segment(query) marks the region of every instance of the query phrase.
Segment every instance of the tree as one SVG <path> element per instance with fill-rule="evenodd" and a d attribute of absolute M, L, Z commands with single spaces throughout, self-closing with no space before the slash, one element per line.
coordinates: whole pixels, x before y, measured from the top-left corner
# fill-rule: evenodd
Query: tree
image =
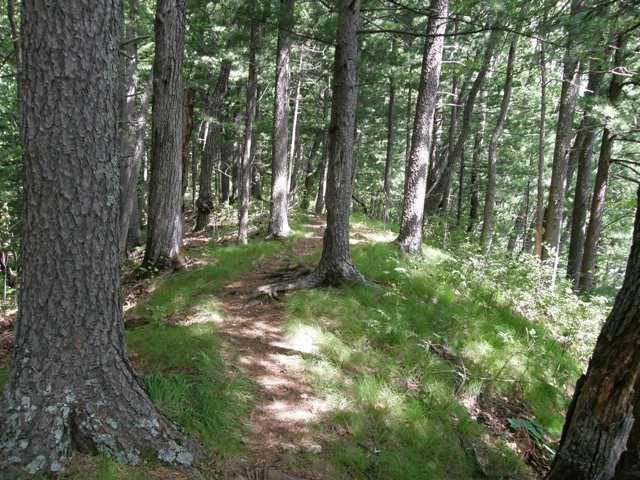
<path fill-rule="evenodd" d="M 496 157 L 498 142 L 503 132 L 506 121 L 512 91 L 513 79 L 513 73 L 517 40 L 517 36 L 514 35 L 509 50 L 504 90 L 499 113 L 495 128 L 492 134 L 489 145 L 488 154 L 488 170 L 483 219 L 480 241 L 482 248 L 485 252 L 489 249 L 493 236 L 495 219 L 494 216 L 494 210 L 496 191 L 497 172 Z"/>
<path fill-rule="evenodd" d="M 393 150 L 395 139 L 396 122 L 395 121 L 395 80 L 392 73 L 389 77 L 388 109 L 387 114 L 387 140 L 385 166 L 384 172 L 383 195 L 383 220 L 386 224 L 389 220 L 391 196 L 391 178 L 393 158 Z"/>
<path fill-rule="evenodd" d="M 433 118 L 436 106 L 444 43 L 443 35 L 446 29 L 446 21 L 448 9 L 448 0 L 433 0 L 431 7 L 432 14 L 428 24 L 423 56 L 421 77 L 418 94 L 412 139 L 405 178 L 404 197 L 398 241 L 402 251 L 413 254 L 421 252 L 422 244 L 422 230 L 426 183 L 432 135 Z"/>
<path fill-rule="evenodd" d="M 228 87 L 228 83 L 231 64 L 226 60 L 222 62 L 215 87 L 209 99 L 208 112 L 210 120 L 205 142 L 205 146 L 201 162 L 198 196 L 196 203 L 197 212 L 196 219 L 195 231 L 199 231 L 205 229 L 209 222 L 209 216 L 213 208 L 213 199 L 211 191 L 211 185 L 213 168 L 216 152 L 219 146 L 219 138 L 222 133 L 221 120 L 222 111 L 225 97 Z"/>
<path fill-rule="evenodd" d="M 544 42 L 539 42 L 540 56 L 539 60 L 540 72 L 540 118 L 538 136 L 537 184 L 535 225 L 535 255 L 542 259 L 542 249 L 544 221 L 544 179 L 545 153 L 544 149 L 545 145 L 546 103 L 546 85 L 547 87 L 545 49 Z"/>
<path fill-rule="evenodd" d="M 252 169 L 251 158 L 254 123 L 257 105 L 257 52 L 259 48 L 261 28 L 257 20 L 253 17 L 250 28 L 249 61 L 249 71 L 247 83 L 244 142 L 241 159 L 238 169 L 239 186 L 238 184 L 239 209 L 238 244 L 244 244 L 248 243 L 249 209 L 251 190 L 251 173 Z M 248 0 L 247 6 L 252 15 L 256 15 L 256 0 Z"/>
<path fill-rule="evenodd" d="M 182 67 L 183 57 L 185 0 L 158 0 L 156 7 L 155 32 L 155 52 L 153 70 L 152 145 L 149 192 L 148 230 L 144 262 L 145 266 L 178 266 L 182 263 L 179 257 L 182 237 L 182 140 L 183 104 Z"/>
<path fill-rule="evenodd" d="M 24 125 L 25 205 L 23 277 L 12 368 L 0 405 L 0 464 L 13 466 L 31 473 L 46 472 L 57 474 L 63 471 L 74 450 L 101 451 L 127 463 L 139 463 L 147 455 L 172 463 L 190 464 L 194 458 L 177 428 L 155 409 L 128 359 L 124 343 L 119 277 L 119 198 L 116 117 L 118 34 L 117 30 L 118 2 L 67 3 L 62 10 L 59 4 L 24 0 L 22 14 L 24 38 Z M 68 68 L 68 58 L 74 58 L 74 68 Z"/>
<path fill-rule="evenodd" d="M 277 49 L 272 140 L 272 177 L 271 200 L 270 236 L 276 238 L 289 236 L 290 232 L 288 221 L 288 164 L 287 151 L 288 129 L 288 93 L 290 77 L 290 60 L 291 46 L 290 31 L 293 25 L 294 17 L 293 18 L 295 0 L 280 0 L 278 39 Z"/>
<path fill-rule="evenodd" d="M 578 89 L 578 78 L 580 66 L 580 62 L 576 55 L 574 43 L 576 43 L 572 30 L 569 34 L 565 54 L 562 81 L 562 87 L 559 107 L 553 158 L 552 173 L 545 216 L 542 254 L 543 260 L 559 253 L 561 229 L 563 221 L 566 186 L 569 155 L 573 133 L 572 125 Z M 581 8 L 581 0 L 571 0 L 571 16 L 575 16 Z"/>
<path fill-rule="evenodd" d="M 620 455 L 625 450 L 628 435 L 634 423 L 633 406 L 635 397 L 640 397 L 636 390 L 640 376 L 640 350 L 637 346 L 640 341 L 640 315 L 637 302 L 640 297 L 640 188 L 637 195 L 637 206 L 633 242 L 629 256 L 624 282 L 616 297 L 614 305 L 601 331 L 586 374 L 578 381 L 572 402 L 567 414 L 559 449 L 554 461 L 548 480 L 573 479 L 577 480 L 598 479 L 608 480 L 612 478 Z M 631 447 L 635 452 L 638 445 L 632 443 Z"/>

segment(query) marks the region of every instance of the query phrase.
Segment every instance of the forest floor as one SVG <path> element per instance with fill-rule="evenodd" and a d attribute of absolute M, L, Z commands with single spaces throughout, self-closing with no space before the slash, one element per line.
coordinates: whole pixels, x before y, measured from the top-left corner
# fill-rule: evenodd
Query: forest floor
<path fill-rule="evenodd" d="M 210 454 L 199 467 L 198 475 L 153 464 L 130 468 L 100 457 L 79 457 L 65 478 L 110 480 L 213 478 L 228 480 L 521 479 L 544 477 L 570 394 L 565 379 L 577 378 L 580 368 L 544 327 L 523 317 L 480 284 L 463 285 L 456 273 L 459 261 L 439 250 L 426 246 L 423 260 L 402 258 L 392 241 L 396 235 L 382 224 L 355 217 L 351 233 L 355 263 L 366 276 L 383 287 L 349 286 L 292 292 L 276 300 L 255 298 L 255 289 L 288 270 L 316 265 L 321 249 L 324 219 L 301 215 L 292 222 L 296 235 L 285 241 L 266 241 L 256 234 L 247 247 L 211 241 L 204 235 L 188 237 L 187 268 L 142 280 L 130 280 L 125 284 L 126 338 L 130 357 L 145 379 L 151 396 L 163 411 L 203 444 Z M 7 335 L 0 353 L 0 388 L 7 371 Z"/>

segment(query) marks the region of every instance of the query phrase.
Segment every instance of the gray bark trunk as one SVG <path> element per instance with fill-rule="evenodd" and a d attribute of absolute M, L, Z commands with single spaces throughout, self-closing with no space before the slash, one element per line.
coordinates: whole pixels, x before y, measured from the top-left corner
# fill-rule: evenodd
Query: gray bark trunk
<path fill-rule="evenodd" d="M 117 61 L 119 37 L 117 31 L 117 2 L 70 2 L 62 9 L 58 3 L 24 0 L 22 14 L 25 58 L 24 123 L 25 209 L 23 239 L 23 274 L 11 372 L 0 403 L 0 465 L 16 467 L 29 473 L 46 472 L 56 476 L 63 470 L 75 450 L 104 453 L 126 463 L 139 463 L 147 456 L 173 463 L 190 464 L 193 458 L 181 434 L 152 404 L 139 377 L 134 373 L 125 350 L 119 279 L 119 162 L 117 156 Z M 12 474 L 0 473 L 3 478 L 17 478 Z M 68 58 L 74 58 L 74 68 L 69 68 Z"/>
<path fill-rule="evenodd" d="M 269 236 L 276 238 L 289 236 L 290 232 L 288 220 L 288 159 L 287 152 L 288 130 L 288 93 L 290 77 L 290 63 L 291 41 L 289 32 L 293 26 L 293 17 L 295 0 L 280 0 L 278 43 L 277 49 L 272 140 L 272 170 L 270 227 Z"/>
<path fill-rule="evenodd" d="M 169 265 L 176 267 L 181 265 L 180 252 L 182 237 L 182 148 L 183 96 L 182 73 L 185 15 L 185 0 L 158 0 L 156 7 L 155 30 L 155 51 L 153 69 L 153 86 L 152 143 L 147 240 L 144 265 L 163 267 Z"/>
<path fill-rule="evenodd" d="M 432 0 L 431 9 L 435 13 L 430 17 L 427 29 L 428 36 L 425 41 L 421 75 L 410 151 L 405 178 L 403 208 L 400 221 L 400 230 L 398 240 L 401 250 L 406 253 L 415 254 L 422 252 L 422 229 L 427 175 L 432 137 L 432 128 L 437 99 L 444 44 L 444 34 L 447 24 L 448 0 Z"/>
<path fill-rule="evenodd" d="M 238 187 L 239 208 L 238 213 L 239 220 L 238 231 L 238 244 L 248 244 L 249 211 L 251 192 L 251 157 L 254 123 L 257 99 L 257 51 L 259 47 L 261 28 L 256 20 L 252 20 L 250 30 L 249 61 L 249 70 L 247 84 L 247 97 L 245 119 L 244 144 L 238 171 L 239 182 Z M 256 0 L 247 0 L 250 10 L 255 16 L 257 5 Z"/>
<path fill-rule="evenodd" d="M 514 36 L 510 45 L 504 90 L 497 122 L 489 143 L 488 158 L 487 187 L 486 185 L 483 219 L 483 224 L 481 232 L 480 241 L 483 251 L 488 251 L 490 247 L 493 236 L 495 226 L 494 205 L 495 207 L 497 172 L 497 162 L 496 158 L 498 143 L 505 126 L 512 90 L 514 65 L 517 42 L 517 36 Z"/>

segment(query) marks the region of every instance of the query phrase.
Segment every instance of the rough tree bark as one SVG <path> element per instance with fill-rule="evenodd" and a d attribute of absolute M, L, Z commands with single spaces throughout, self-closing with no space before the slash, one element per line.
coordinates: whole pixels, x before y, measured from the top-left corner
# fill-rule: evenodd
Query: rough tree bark
<path fill-rule="evenodd" d="M 447 24 L 448 0 L 433 0 L 430 7 L 433 13 L 430 17 L 428 24 L 423 56 L 421 76 L 418 94 L 410 152 L 406 168 L 403 203 L 398 241 L 401 250 L 406 253 L 413 254 L 419 254 L 422 250 L 422 231 L 426 185 L 426 180 L 429 160 L 434 112 L 436 107 L 444 44 L 444 34 Z"/>
<path fill-rule="evenodd" d="M 225 97 L 228 87 L 228 83 L 231 65 L 230 61 L 224 60 L 221 64 L 220 69 L 215 87 L 209 98 L 207 111 L 210 121 L 206 136 L 205 145 L 201 160 L 198 196 L 196 203 L 196 222 L 194 231 L 200 231 L 205 229 L 209 222 L 209 216 L 213 208 L 213 198 L 211 190 L 212 174 L 216 154 L 219 144 L 219 138 L 222 132 L 221 117 Z"/>
<path fill-rule="evenodd" d="M 510 45 L 503 96 L 501 102 L 500 109 L 497 121 L 489 143 L 488 154 L 488 161 L 487 184 L 485 194 L 485 199 L 483 217 L 483 222 L 480 239 L 480 243 L 483 251 L 485 252 L 489 250 L 493 235 L 495 224 L 494 208 L 496 193 L 497 171 L 497 162 L 496 158 L 498 143 L 505 126 L 512 91 L 513 79 L 513 72 L 517 42 L 517 35 L 514 35 Z"/>
<path fill-rule="evenodd" d="M 592 116 L 593 104 L 592 99 L 598 95 L 604 75 L 603 62 L 591 60 L 589 78 L 585 98 L 586 104 L 584 110 L 582 123 L 574 144 L 577 160 L 577 170 L 576 183 L 571 223 L 571 231 L 567 264 L 567 277 L 572 283 L 576 290 L 580 284 L 580 269 L 584 248 L 589 195 L 589 182 L 591 174 L 593 145 L 598 125 L 597 120 Z"/>
<path fill-rule="evenodd" d="M 152 150 L 149 189 L 149 203 L 147 241 L 144 262 L 146 266 L 180 266 L 180 248 L 182 237 L 182 142 L 183 102 L 182 72 L 185 16 L 185 0 L 158 0 L 156 6 L 155 31 L 155 50 L 153 70 Z"/>
<path fill-rule="evenodd" d="M 549 190 L 544 227 L 542 251 L 542 260 L 557 254 L 560 244 L 561 229 L 563 221 L 569 155 L 573 133 L 572 125 L 578 89 L 578 78 L 580 66 L 580 62 L 574 50 L 573 32 L 569 32 L 564 61 L 562 83 L 552 167 L 552 173 Z M 571 15 L 575 17 L 580 7 L 581 0 L 571 0 Z"/>
<path fill-rule="evenodd" d="M 605 126 L 602 137 L 597 170 L 590 209 L 589 222 L 585 238 L 578 290 L 583 293 L 592 289 L 594 281 L 593 277 L 595 266 L 597 245 L 599 241 L 602 227 L 602 221 L 608 186 L 609 170 L 615 137 L 615 133 L 609 126 Z M 624 68 L 625 59 L 628 54 L 626 47 L 627 39 L 626 35 L 619 35 L 614 45 L 614 69 Z M 616 105 L 622 93 L 624 77 L 613 74 L 609 85 L 608 98 L 611 105 Z"/>
<path fill-rule="evenodd" d="M 624 281 L 598 339 L 587 372 L 578 382 L 572 403 L 567 416 L 559 449 L 547 480 L 607 480 L 612 479 L 620 454 L 624 451 L 629 433 L 634 422 L 633 410 L 634 396 L 638 397 L 635 388 L 640 377 L 640 328 L 640 193 L 639 189 L 633 241 Z M 636 444 L 630 446 L 634 451 L 638 448 Z"/>
<path fill-rule="evenodd" d="M 178 429 L 155 409 L 127 357 L 124 341 L 119 279 L 119 199 L 116 114 L 118 37 L 117 30 L 118 1 L 79 1 L 66 4 L 63 10 L 58 3 L 26 0 L 22 3 L 25 90 L 23 127 L 25 178 L 25 209 L 23 239 L 23 274 L 11 372 L 0 405 L 0 463 L 30 472 L 61 473 L 75 450 L 101 452 L 127 463 L 138 463 L 146 456 L 173 463 L 190 464 L 194 458 Z M 74 68 L 69 68 L 68 59 L 74 58 Z M 10 473 L 2 478 L 17 478 Z"/>
<path fill-rule="evenodd" d="M 272 139 L 272 164 L 271 205 L 269 235 L 274 238 L 287 237 L 290 233 L 288 221 L 288 159 L 287 152 L 288 130 L 288 93 L 290 78 L 290 61 L 291 43 L 290 32 L 293 26 L 295 0 L 280 0 L 278 41 L 277 50 Z"/>
<path fill-rule="evenodd" d="M 393 156 L 393 150 L 395 139 L 395 131 L 396 127 L 395 123 L 395 81 L 392 73 L 389 78 L 389 94 L 387 120 L 387 135 L 386 156 L 384 173 L 383 194 L 383 220 L 386 224 L 389 220 L 391 195 L 391 179 Z"/>
<path fill-rule="evenodd" d="M 238 212 L 239 221 L 238 232 L 238 244 L 248 244 L 249 213 L 251 186 L 251 157 L 254 123 L 257 99 L 257 51 L 259 47 L 261 31 L 261 27 L 256 18 L 252 19 L 250 29 L 249 62 L 249 70 L 247 84 L 244 141 L 242 155 L 238 170 L 239 183 L 238 188 L 239 207 Z M 257 0 L 248 0 L 247 5 L 251 14 L 256 16 Z"/>

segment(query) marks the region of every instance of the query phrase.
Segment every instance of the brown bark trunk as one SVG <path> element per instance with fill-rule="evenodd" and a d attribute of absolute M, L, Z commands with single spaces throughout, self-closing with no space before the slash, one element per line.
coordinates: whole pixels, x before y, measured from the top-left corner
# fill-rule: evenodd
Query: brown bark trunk
<path fill-rule="evenodd" d="M 274 238 L 285 237 L 289 236 L 290 230 L 288 219 L 288 157 L 287 152 L 288 130 L 288 94 L 290 78 L 290 63 L 291 41 L 289 33 L 293 27 L 294 17 L 293 18 L 295 0 L 280 0 L 278 42 L 277 50 L 272 139 L 272 164 L 271 205 L 269 235 Z"/>
<path fill-rule="evenodd" d="M 480 239 L 480 243 L 483 251 L 485 252 L 489 250 L 493 236 L 495 224 L 494 208 L 496 193 L 497 171 L 497 162 L 496 158 L 498 143 L 505 126 L 512 91 L 513 77 L 513 72 L 517 42 L 517 36 L 514 36 L 510 45 L 504 90 L 497 122 L 489 143 L 488 156 L 488 162 L 487 185 L 485 195 L 483 222 Z"/>
<path fill-rule="evenodd" d="M 321 163 L 319 169 L 319 177 L 318 190 L 316 198 L 314 211 L 316 215 L 321 215 L 325 209 L 325 202 L 326 186 L 328 166 L 328 156 L 329 150 L 328 146 L 329 142 L 329 130 L 330 126 L 327 122 L 323 134 L 323 146 Z M 328 88 L 323 91 L 323 100 L 325 107 L 331 102 L 331 96 Z"/>
<path fill-rule="evenodd" d="M 563 221 L 565 198 L 565 189 L 567 176 L 569 155 L 573 133 L 572 125 L 578 89 L 578 77 L 580 66 L 580 62 L 576 57 L 574 50 L 573 32 L 569 32 L 564 61 L 562 83 L 552 167 L 552 173 L 549 190 L 543 236 L 542 259 L 551 258 L 558 253 L 560 242 L 561 229 Z M 571 9 L 571 16 L 576 15 L 580 6 L 580 0 L 572 0 Z"/>
<path fill-rule="evenodd" d="M 239 220 L 238 231 L 238 244 L 248 244 L 249 217 L 251 178 L 251 155 L 255 114 L 257 99 L 257 51 L 259 47 L 261 32 L 261 27 L 255 18 L 251 23 L 250 32 L 249 59 L 249 70 L 247 84 L 247 95 L 245 121 L 244 142 L 241 160 L 238 166 L 238 195 L 239 203 L 238 216 Z M 247 5 L 250 11 L 255 15 L 257 6 L 256 0 L 248 0 Z"/>
<path fill-rule="evenodd" d="M 580 282 L 580 269 L 584 248 L 589 195 L 589 182 L 591 174 L 593 144 L 598 124 L 597 120 L 592 117 L 593 104 L 591 99 L 598 95 L 604 74 L 602 62 L 592 61 L 587 88 L 585 95 L 587 101 L 580 130 L 577 135 L 574 147 L 576 151 L 577 163 L 577 174 L 573 209 L 571 221 L 571 232 L 567 265 L 567 277 L 576 289 Z"/>
<path fill-rule="evenodd" d="M 219 146 L 219 138 L 222 133 L 221 118 L 225 97 L 228 87 L 228 83 L 231 65 L 228 60 L 224 60 L 221 65 L 215 88 L 211 94 L 209 99 L 207 111 L 210 121 L 206 136 L 205 145 L 202 155 L 200 170 L 199 187 L 199 192 L 196 204 L 197 213 L 194 231 L 200 231 L 205 229 L 209 222 L 209 216 L 213 208 L 213 197 L 211 189 L 213 167 L 214 167 L 216 153 Z"/>
<path fill-rule="evenodd" d="M 185 12 L 185 0 L 158 0 L 156 7 L 155 30 L 155 52 L 153 68 L 153 83 L 152 144 L 147 241 L 144 262 L 148 266 L 181 265 L 180 250 L 182 238 L 182 160 L 182 112 L 183 106 L 182 65 L 183 59 Z"/>
<path fill-rule="evenodd" d="M 69 2 L 63 10 L 58 3 L 24 0 L 22 14 L 25 59 L 24 124 L 25 208 L 23 240 L 23 275 L 11 373 L 0 404 L 0 464 L 4 468 L 12 466 L 32 474 L 42 472 L 58 475 L 64 468 L 75 450 L 101 452 L 126 463 L 138 463 L 148 456 L 172 463 L 190 464 L 193 458 L 181 434 L 152 404 L 139 377 L 134 373 L 125 350 L 119 279 L 119 202 L 116 98 L 117 94 L 118 2 Z M 73 58 L 75 68 L 69 68 L 68 59 Z M 17 478 L 11 472 L 1 478 Z"/>
<path fill-rule="evenodd" d="M 478 221 L 479 205 L 479 196 L 480 184 L 479 180 L 480 158 L 483 147 L 486 122 L 486 109 L 487 96 L 485 89 L 481 104 L 481 110 L 480 127 L 475 136 L 474 142 L 471 174 L 470 183 L 470 201 L 469 218 L 467 228 L 467 233 L 473 233 Z"/>
<path fill-rule="evenodd" d="M 633 241 L 623 284 L 616 298 L 613 308 L 602 329 L 587 371 L 576 390 L 570 411 L 567 417 L 560 446 L 548 480 L 595 480 L 608 480 L 612 478 L 616 464 L 625 447 L 634 420 L 632 412 L 636 385 L 640 375 L 639 323 L 640 315 L 640 193 L 639 189 Z M 638 444 L 630 446 L 636 450 Z"/>
<path fill-rule="evenodd" d="M 429 18 L 423 56 L 422 69 L 415 115 L 411 146 L 405 178 L 403 207 L 400 222 L 400 230 L 398 240 L 401 250 L 406 253 L 415 254 L 422 252 L 422 229 L 426 188 L 426 183 L 432 134 L 432 127 L 438 92 L 444 44 L 444 34 L 447 24 L 448 0 L 433 0 L 431 4 L 431 10 L 436 13 Z"/>
<path fill-rule="evenodd" d="M 591 202 L 589 221 L 585 238 L 578 290 L 583 293 L 593 289 L 593 277 L 596 260 L 596 252 L 602 227 L 602 220 L 607 192 L 610 166 L 615 134 L 609 127 L 605 127 L 602 136 L 598 165 Z M 616 40 L 614 48 L 614 68 L 620 68 L 624 66 L 625 59 L 628 54 L 626 50 L 627 37 L 620 35 Z M 621 94 L 623 86 L 623 78 L 619 75 L 613 75 L 610 82 L 608 94 L 610 104 L 615 106 Z"/>

